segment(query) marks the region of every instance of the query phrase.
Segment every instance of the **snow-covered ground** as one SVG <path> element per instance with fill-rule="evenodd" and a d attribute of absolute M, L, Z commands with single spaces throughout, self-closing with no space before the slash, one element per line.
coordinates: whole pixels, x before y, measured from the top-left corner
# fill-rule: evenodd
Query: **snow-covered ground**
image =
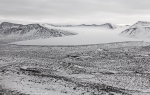
<path fill-rule="evenodd" d="M 97 27 L 58 27 L 46 26 L 45 24 L 45 27 L 54 28 L 70 31 L 78 33 L 77 35 L 62 37 L 58 37 L 42 39 L 31 40 L 15 42 L 14 42 L 10 44 L 27 45 L 80 45 L 95 44 L 106 43 L 115 42 L 132 41 L 143 41 L 141 40 L 132 38 L 128 38 L 119 36 L 119 32 L 120 33 L 126 29 L 130 27 L 129 26 L 119 27 L 115 29 L 109 29 Z"/>

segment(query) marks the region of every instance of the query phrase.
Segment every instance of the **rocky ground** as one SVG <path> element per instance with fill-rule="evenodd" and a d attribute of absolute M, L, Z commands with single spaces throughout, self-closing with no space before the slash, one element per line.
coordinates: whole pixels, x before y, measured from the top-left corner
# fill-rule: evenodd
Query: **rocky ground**
<path fill-rule="evenodd" d="M 21 46 L 4 44 L 0 44 L 0 95 L 150 95 L 150 84 L 149 80 L 150 74 L 150 43 L 142 42 L 121 42 L 119 43 L 112 43 L 96 45 L 74 46 L 56 46 L 58 47 L 52 46 Z"/>

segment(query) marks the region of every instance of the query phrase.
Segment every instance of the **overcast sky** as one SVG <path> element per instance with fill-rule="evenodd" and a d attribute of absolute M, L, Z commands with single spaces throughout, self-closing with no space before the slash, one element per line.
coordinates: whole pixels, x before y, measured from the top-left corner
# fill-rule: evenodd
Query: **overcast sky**
<path fill-rule="evenodd" d="M 138 21 L 150 21 L 150 0 L 0 0 L 0 22 L 6 21 L 18 23 L 39 23 L 37 22 L 44 23 L 65 24 L 83 24 L 81 23 L 90 24 L 112 23 L 115 24 L 132 24 Z"/>

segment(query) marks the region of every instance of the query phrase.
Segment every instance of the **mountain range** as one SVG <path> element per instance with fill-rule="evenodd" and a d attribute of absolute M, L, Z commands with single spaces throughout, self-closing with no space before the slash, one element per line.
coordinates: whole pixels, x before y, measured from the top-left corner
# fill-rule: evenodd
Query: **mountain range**
<path fill-rule="evenodd" d="M 63 25 L 47 24 L 48 23 L 42 24 L 29 24 L 25 25 L 21 24 L 17 24 L 8 22 L 2 22 L 0 25 L 0 43 L 9 43 L 17 41 L 20 41 L 29 40 L 43 38 L 57 37 L 68 36 L 75 35 L 79 34 L 74 32 L 68 31 L 67 31 L 55 28 L 53 27 L 98 27 L 108 29 L 114 29 L 118 27 L 117 25 L 114 25 L 110 23 L 100 24 L 102 25 L 93 24 L 89 25 L 85 24 L 77 25 Z"/>
<path fill-rule="evenodd" d="M 88 25 L 88 24 L 74 25 L 62 25 L 48 24 L 43 24 L 44 26 L 49 25 L 55 27 L 98 27 L 110 29 L 114 29 L 118 27 L 117 25 L 114 25 L 110 23 L 107 23 L 103 24 L 99 24 L 101 25 L 94 24 Z"/>

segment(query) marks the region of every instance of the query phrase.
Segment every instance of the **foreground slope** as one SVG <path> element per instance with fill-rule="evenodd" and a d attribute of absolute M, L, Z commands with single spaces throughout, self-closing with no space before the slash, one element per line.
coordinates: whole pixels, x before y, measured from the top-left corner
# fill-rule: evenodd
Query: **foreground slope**
<path fill-rule="evenodd" d="M 143 39 L 149 39 L 150 37 L 150 22 L 143 21 L 139 21 L 127 29 L 123 31 L 120 35 L 123 36 L 133 38 L 137 38 L 140 39 L 138 38 Z"/>
<path fill-rule="evenodd" d="M 29 24 L 27 25 L 17 24 L 6 22 L 4 22 L 0 24 L 0 41 L 1 43 L 5 43 L 17 41 L 27 40 L 36 39 L 42 38 L 57 37 L 67 36 L 72 35 L 76 35 L 76 33 L 66 31 L 57 29 L 52 29 L 42 26 L 39 24 Z"/>
<path fill-rule="evenodd" d="M 0 91 L 4 91 L 2 92 L 7 93 L 3 95 L 150 95 L 150 83 L 149 79 L 150 75 L 150 46 L 149 48 L 150 43 L 142 42 L 122 42 L 116 43 L 93 45 L 89 45 L 70 47 L 59 47 L 37 46 L 26 46 L 8 45 L 0 44 Z"/>

